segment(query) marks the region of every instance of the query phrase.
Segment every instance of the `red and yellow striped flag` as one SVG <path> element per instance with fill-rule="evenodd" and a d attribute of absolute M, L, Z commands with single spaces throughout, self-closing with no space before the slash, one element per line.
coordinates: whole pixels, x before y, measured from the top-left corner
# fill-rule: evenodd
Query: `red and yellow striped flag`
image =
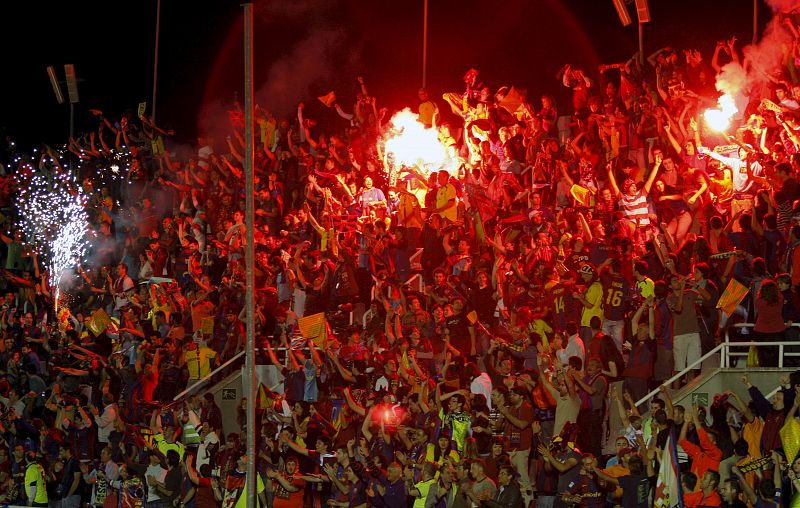
<path fill-rule="evenodd" d="M 733 315 L 736 308 L 742 301 L 749 291 L 749 289 L 735 279 L 731 279 L 723 293 L 721 294 L 716 307 L 720 309 L 729 316 Z"/>

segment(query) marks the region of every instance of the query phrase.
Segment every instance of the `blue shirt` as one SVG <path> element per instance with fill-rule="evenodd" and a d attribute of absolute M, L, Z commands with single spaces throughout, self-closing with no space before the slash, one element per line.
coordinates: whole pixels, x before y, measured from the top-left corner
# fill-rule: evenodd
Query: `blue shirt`
<path fill-rule="evenodd" d="M 403 480 L 401 479 L 391 484 L 388 481 L 385 477 L 381 477 L 377 482 L 386 489 L 383 496 L 375 489 L 376 496 L 373 499 L 374 505 L 379 507 L 394 508 L 407 508 L 405 484 Z"/>

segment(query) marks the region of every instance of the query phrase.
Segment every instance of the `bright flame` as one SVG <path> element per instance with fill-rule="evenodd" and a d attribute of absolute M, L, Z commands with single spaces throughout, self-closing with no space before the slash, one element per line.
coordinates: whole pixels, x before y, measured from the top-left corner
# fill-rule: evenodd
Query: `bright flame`
<path fill-rule="evenodd" d="M 412 166 L 419 165 L 425 167 L 428 172 L 444 165 L 446 158 L 446 150 L 439 140 L 437 130 L 425 127 L 419 120 L 417 115 L 407 108 L 394 114 L 390 122 L 390 130 L 386 137 L 386 153 L 392 155 L 397 166 Z"/>
<path fill-rule="evenodd" d="M 733 115 L 737 113 L 738 109 L 735 104 L 732 96 L 725 94 L 718 99 L 719 107 L 718 109 L 710 109 L 705 111 L 704 116 L 707 125 L 714 130 L 721 132 L 726 131 L 730 126 L 730 122 Z"/>

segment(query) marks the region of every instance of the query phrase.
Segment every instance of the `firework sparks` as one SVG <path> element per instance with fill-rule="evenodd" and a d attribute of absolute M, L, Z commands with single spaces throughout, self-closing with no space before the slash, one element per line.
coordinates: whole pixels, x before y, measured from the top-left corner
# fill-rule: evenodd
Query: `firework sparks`
<path fill-rule="evenodd" d="M 31 174 L 20 187 L 19 206 L 21 214 L 20 228 L 25 232 L 27 241 L 37 253 L 42 255 L 49 274 L 49 283 L 55 289 L 54 299 L 57 306 L 60 296 L 62 279 L 85 255 L 87 247 L 86 235 L 88 227 L 88 220 L 85 208 L 86 199 L 74 177 L 62 173 L 53 175 Z"/>

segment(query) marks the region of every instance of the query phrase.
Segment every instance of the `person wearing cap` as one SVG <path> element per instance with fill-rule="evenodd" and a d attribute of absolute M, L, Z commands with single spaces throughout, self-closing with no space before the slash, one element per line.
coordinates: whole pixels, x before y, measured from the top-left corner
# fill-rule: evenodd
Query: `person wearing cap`
<path fill-rule="evenodd" d="M 603 291 L 602 284 L 595 277 L 595 269 L 591 264 L 587 263 L 582 265 L 579 271 L 581 277 L 583 281 L 587 286 L 586 290 L 581 294 L 576 292 L 573 296 L 582 306 L 579 335 L 587 348 L 589 347 L 593 338 L 593 334 L 590 325 L 592 317 L 603 318 Z"/>

